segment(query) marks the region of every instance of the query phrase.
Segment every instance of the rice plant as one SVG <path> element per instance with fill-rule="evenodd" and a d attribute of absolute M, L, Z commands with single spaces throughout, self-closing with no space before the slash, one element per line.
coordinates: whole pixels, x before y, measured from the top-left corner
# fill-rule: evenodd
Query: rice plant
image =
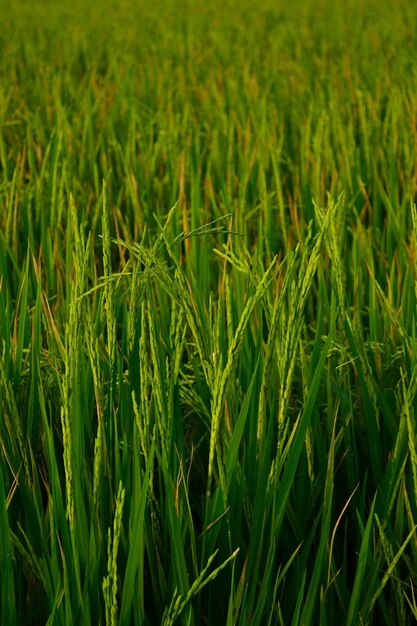
<path fill-rule="evenodd" d="M 411 0 L 332 3 L 326 0 L 193 2 L 161 0 L 158 4 L 104 1 L 99 7 L 81 0 L 67 4 L 26 0 L 0 9 L 0 369 L 0 622 L 6 626 L 128 625 L 324 626 L 328 624 L 412 625 L 417 617 L 417 351 L 416 334 L 417 290 L 417 8 Z"/>

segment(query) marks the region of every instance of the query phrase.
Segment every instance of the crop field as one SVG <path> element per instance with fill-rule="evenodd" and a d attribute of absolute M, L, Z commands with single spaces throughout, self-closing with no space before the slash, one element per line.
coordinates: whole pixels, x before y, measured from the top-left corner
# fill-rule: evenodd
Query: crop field
<path fill-rule="evenodd" d="M 290 0 L 163 0 L 153 1 L 22 0 L 0 5 L 0 622 L 2 626 L 410 626 L 417 621 L 417 100 L 417 4 L 411 0 Z"/>

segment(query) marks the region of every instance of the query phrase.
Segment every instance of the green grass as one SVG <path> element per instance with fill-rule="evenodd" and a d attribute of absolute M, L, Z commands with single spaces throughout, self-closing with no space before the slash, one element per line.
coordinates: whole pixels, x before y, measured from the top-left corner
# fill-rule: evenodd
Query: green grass
<path fill-rule="evenodd" d="M 82 0 L 61 3 L 24 1 L 0 8 L 0 303 L 0 621 L 2 625 L 241 626 L 412 625 L 417 618 L 417 207 L 417 9 L 411 0 L 365 1 L 285 0 L 139 3 L 105 1 L 99 8 Z"/>

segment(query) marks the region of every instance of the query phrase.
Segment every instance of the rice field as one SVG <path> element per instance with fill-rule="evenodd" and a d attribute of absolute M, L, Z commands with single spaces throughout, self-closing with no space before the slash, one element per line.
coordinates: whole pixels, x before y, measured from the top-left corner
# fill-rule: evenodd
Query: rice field
<path fill-rule="evenodd" d="M 86 3 L 24 0 L 0 8 L 0 487 L 0 623 L 4 626 L 250 626 L 413 625 L 417 619 L 417 7 L 411 0 L 331 2 L 327 0 L 232 0 Z"/>

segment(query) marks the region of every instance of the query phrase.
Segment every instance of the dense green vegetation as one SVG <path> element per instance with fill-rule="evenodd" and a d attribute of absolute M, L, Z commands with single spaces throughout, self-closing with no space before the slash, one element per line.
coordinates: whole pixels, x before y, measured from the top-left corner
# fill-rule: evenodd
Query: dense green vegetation
<path fill-rule="evenodd" d="M 296 626 L 344 624 L 407 625 L 417 620 L 417 255 L 417 6 L 410 0 L 329 2 L 308 0 L 112 2 L 22 2 L 0 8 L 0 541 L 0 621 L 3 626 L 56 625 L 275 625 Z"/>

